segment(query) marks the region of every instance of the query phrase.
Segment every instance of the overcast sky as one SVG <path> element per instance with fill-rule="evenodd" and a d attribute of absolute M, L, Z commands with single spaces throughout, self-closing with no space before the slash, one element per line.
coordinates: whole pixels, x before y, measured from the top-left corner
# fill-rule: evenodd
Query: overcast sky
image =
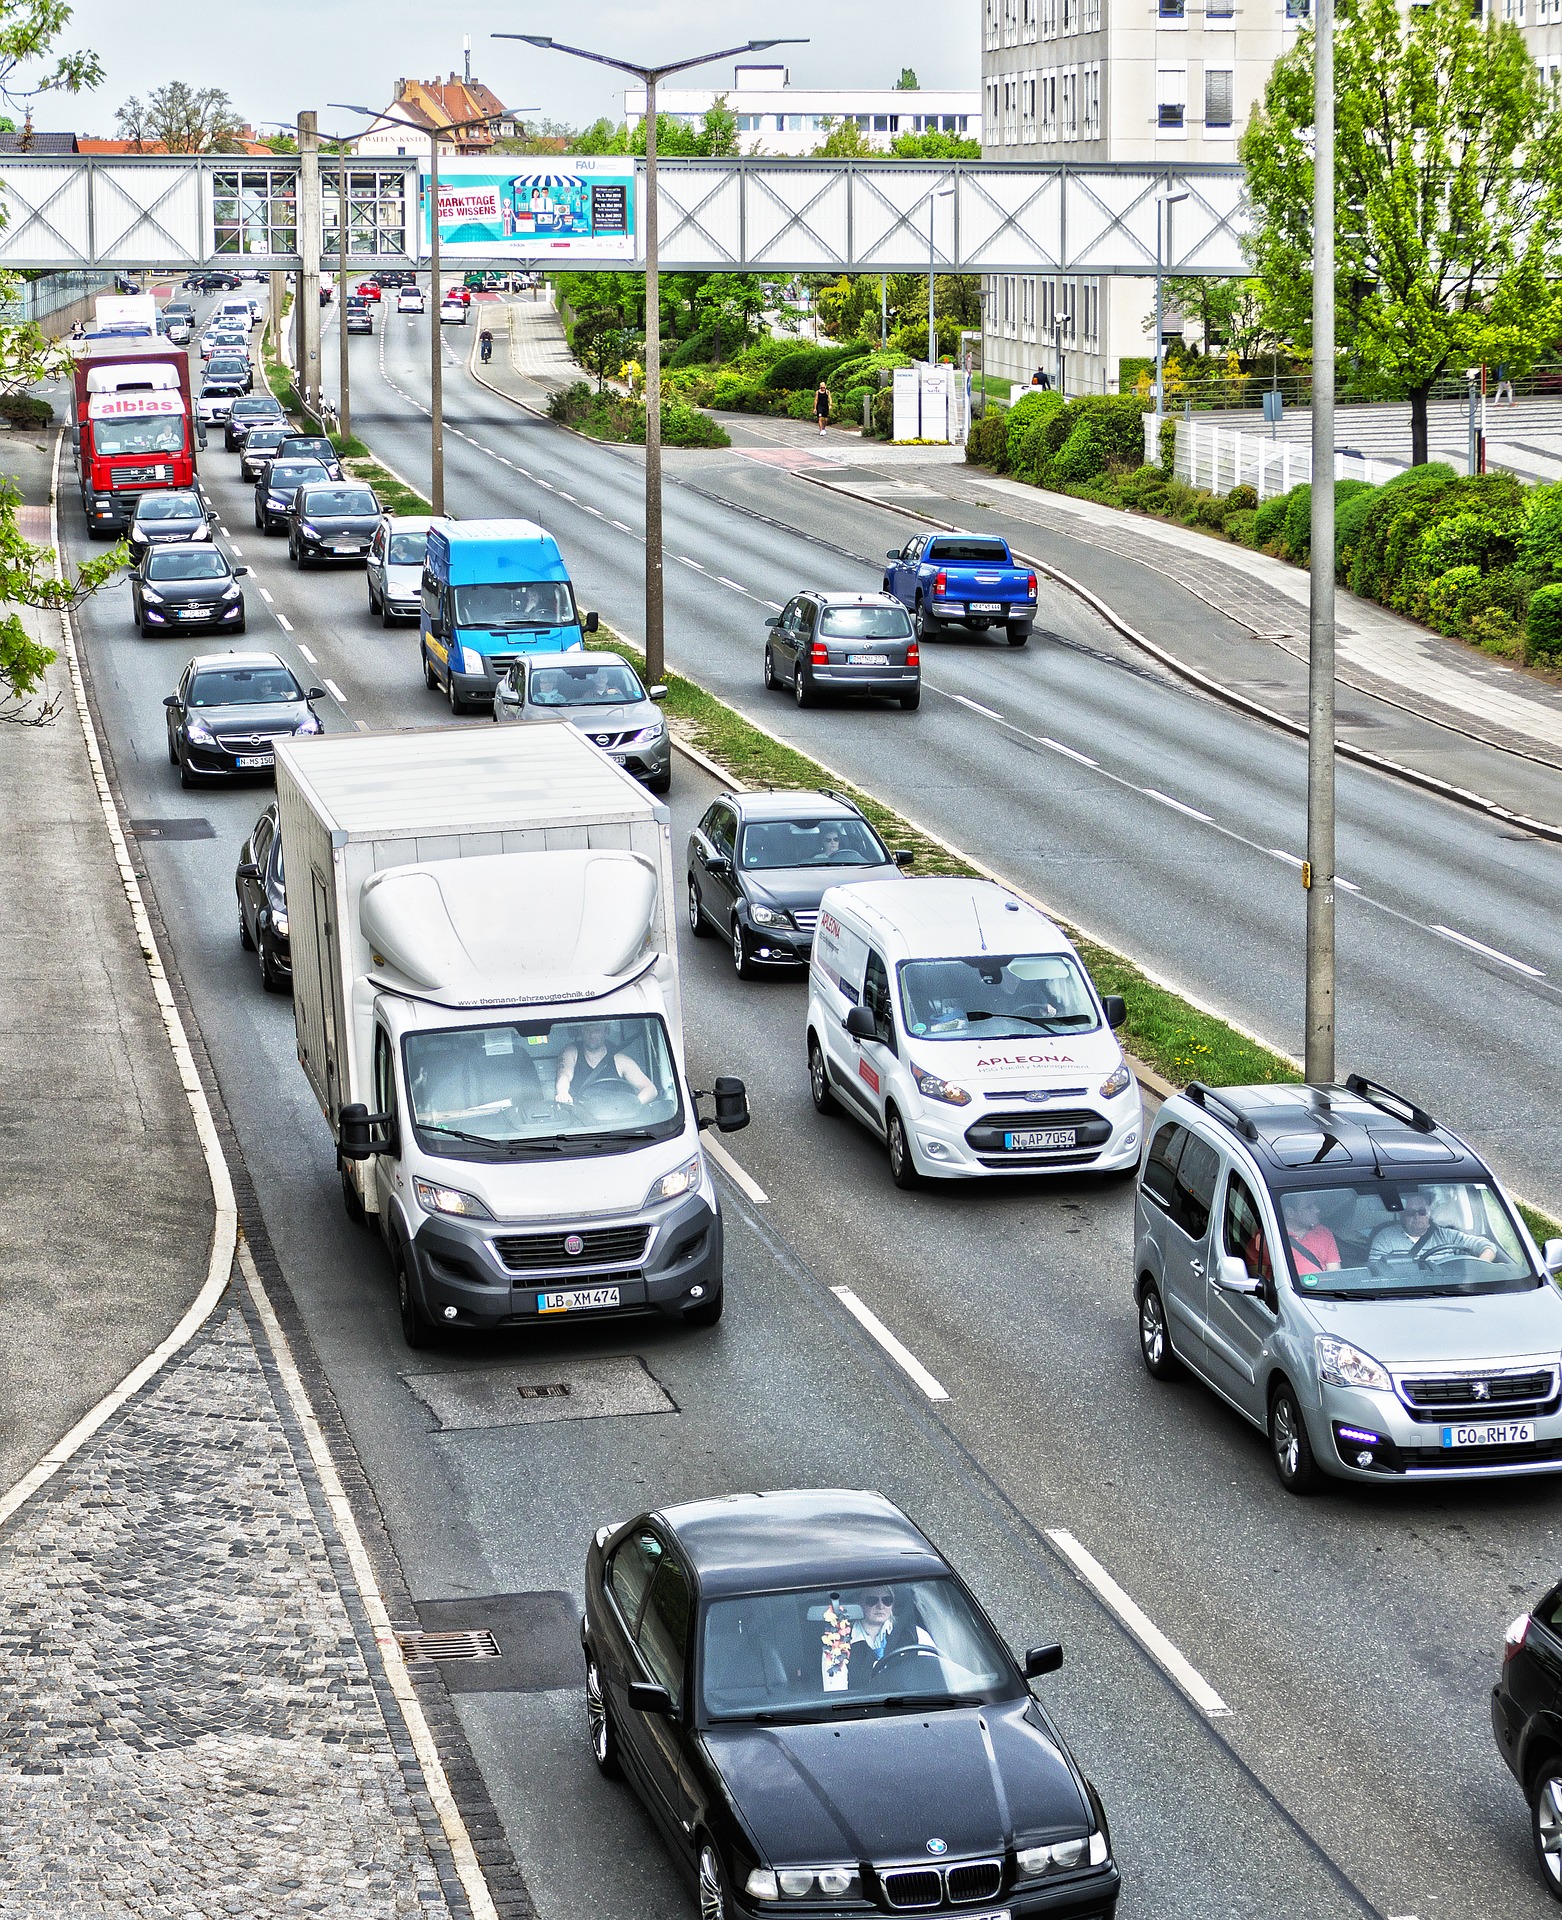
<path fill-rule="evenodd" d="M 96 50 L 108 76 L 97 92 L 44 105 L 35 124 L 112 136 L 115 109 L 127 98 L 174 79 L 223 87 L 251 122 L 292 120 L 300 109 L 317 108 L 327 128 L 333 99 L 376 107 L 389 103 L 398 76 L 430 77 L 462 68 L 462 35 L 471 34 L 473 75 L 486 81 L 508 106 L 538 108 L 554 119 L 582 126 L 603 115 L 621 119 L 623 78 L 588 63 L 488 38 L 496 30 L 537 31 L 642 61 L 670 60 L 786 29 L 810 41 L 767 57 L 787 60 L 795 85 L 889 87 L 908 64 L 925 85 L 980 85 L 980 0 L 879 0 L 843 6 L 836 0 L 662 0 L 655 6 L 621 4 L 618 0 L 553 0 L 264 0 L 248 6 L 190 5 L 188 0 L 75 0 L 75 15 L 60 44 Z M 730 84 L 730 62 L 690 74 L 690 84 Z"/>

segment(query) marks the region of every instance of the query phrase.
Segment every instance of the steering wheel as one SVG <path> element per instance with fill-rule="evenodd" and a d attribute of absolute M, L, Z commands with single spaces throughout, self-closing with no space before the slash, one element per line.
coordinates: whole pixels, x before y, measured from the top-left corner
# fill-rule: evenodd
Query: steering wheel
<path fill-rule="evenodd" d="M 605 1121 L 619 1121 L 639 1114 L 642 1110 L 638 1096 L 625 1082 L 614 1085 L 599 1084 L 584 1091 L 576 1096 L 576 1109 L 582 1109 L 593 1118 Z"/>
<path fill-rule="evenodd" d="M 874 1675 L 881 1674 L 895 1660 L 906 1658 L 923 1658 L 941 1661 L 942 1657 L 936 1648 L 919 1642 L 890 1649 L 875 1662 Z"/>

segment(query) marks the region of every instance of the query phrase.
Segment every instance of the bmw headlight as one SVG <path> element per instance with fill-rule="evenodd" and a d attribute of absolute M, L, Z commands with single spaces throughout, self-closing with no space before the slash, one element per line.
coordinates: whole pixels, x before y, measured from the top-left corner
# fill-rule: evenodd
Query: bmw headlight
<path fill-rule="evenodd" d="M 913 1077 L 919 1091 L 925 1098 L 956 1106 L 964 1106 L 971 1103 L 972 1096 L 969 1091 L 912 1065 Z"/>
<path fill-rule="evenodd" d="M 1124 1093 L 1133 1084 L 1133 1075 L 1123 1062 L 1117 1067 L 1100 1086 L 1099 1093 L 1101 1098 L 1110 1100 Z"/>
<path fill-rule="evenodd" d="M 1075 1871 L 1084 1866 L 1106 1864 L 1107 1850 L 1105 1835 L 1098 1831 L 1088 1835 L 1082 1835 L 1051 1844 L 1019 1849 L 1016 1860 L 1018 1875 L 1023 1879 L 1036 1879 L 1049 1874 Z"/>
<path fill-rule="evenodd" d="M 1392 1391 L 1392 1384 L 1386 1369 L 1374 1359 L 1351 1344 L 1332 1336 L 1318 1336 L 1315 1342 L 1320 1378 L 1330 1384 L 1381 1391 Z"/>
<path fill-rule="evenodd" d="M 687 1161 L 655 1181 L 646 1196 L 643 1206 L 648 1207 L 677 1198 L 698 1189 L 703 1175 L 702 1155 L 696 1154 Z"/>
<path fill-rule="evenodd" d="M 750 915 L 755 925 L 762 927 L 785 928 L 792 926 L 791 917 L 788 913 L 759 904 L 751 904 Z"/>
<path fill-rule="evenodd" d="M 486 1205 L 478 1197 L 415 1176 L 413 1182 L 418 1202 L 428 1211 L 469 1218 L 489 1219 L 493 1217 Z"/>
<path fill-rule="evenodd" d="M 828 1898 L 856 1898 L 861 1894 L 859 1875 L 855 1867 L 837 1866 L 772 1869 L 759 1867 L 750 1872 L 744 1889 L 751 1898 L 767 1901 L 782 1899 L 806 1899 L 822 1895 Z"/>

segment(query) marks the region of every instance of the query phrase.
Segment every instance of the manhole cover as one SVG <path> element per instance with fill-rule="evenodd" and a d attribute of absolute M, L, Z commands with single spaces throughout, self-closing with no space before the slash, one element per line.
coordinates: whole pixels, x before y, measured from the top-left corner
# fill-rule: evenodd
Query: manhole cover
<path fill-rule="evenodd" d="M 217 833 L 209 820 L 197 817 L 131 819 L 129 823 L 132 833 L 140 840 L 190 841 L 215 839 Z"/>
<path fill-rule="evenodd" d="M 537 1423 L 676 1412 L 678 1407 L 637 1356 L 572 1361 L 564 1366 L 546 1363 L 406 1375 L 406 1384 L 435 1417 L 437 1431 L 461 1431 Z"/>
<path fill-rule="evenodd" d="M 441 1662 L 499 1659 L 501 1650 L 491 1631 L 483 1630 L 439 1633 L 418 1629 L 396 1631 L 396 1638 L 408 1665 Z"/>
<path fill-rule="evenodd" d="M 580 1605 L 571 1593 L 560 1591 L 528 1592 L 414 1602 L 418 1628 L 396 1631 L 412 1674 L 431 1678 L 436 1672 L 449 1692 L 532 1692 L 579 1688 L 581 1681 Z M 425 1648 L 484 1643 L 485 1651 L 413 1655 L 408 1645 L 414 1642 Z"/>

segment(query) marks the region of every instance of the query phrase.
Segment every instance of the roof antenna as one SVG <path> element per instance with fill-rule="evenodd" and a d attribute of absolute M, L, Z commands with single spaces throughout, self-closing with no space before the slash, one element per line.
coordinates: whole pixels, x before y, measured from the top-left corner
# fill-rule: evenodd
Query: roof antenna
<path fill-rule="evenodd" d="M 463 38 L 464 60 L 464 76 L 465 84 L 470 88 L 471 80 L 471 36 L 466 34 Z"/>
<path fill-rule="evenodd" d="M 973 898 L 970 902 L 976 924 L 981 951 L 985 953 L 989 951 L 979 910 L 976 900 Z"/>

